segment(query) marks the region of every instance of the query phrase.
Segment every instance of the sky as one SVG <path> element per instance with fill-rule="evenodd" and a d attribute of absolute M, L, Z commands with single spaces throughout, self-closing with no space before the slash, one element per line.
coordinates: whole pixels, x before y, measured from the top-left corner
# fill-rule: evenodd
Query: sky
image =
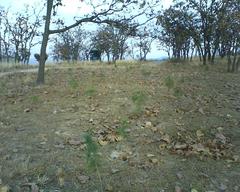
<path fill-rule="evenodd" d="M 86 14 L 91 11 L 91 7 L 90 7 L 84 3 L 84 0 L 83 1 L 79 0 L 62 0 L 64 6 L 63 6 L 58 9 L 58 15 L 59 15 L 65 19 L 66 23 L 71 24 L 74 20 L 74 16 L 78 16 L 80 14 L 78 13 L 85 14 Z M 25 4 L 36 6 L 40 6 L 42 1 L 44 0 L 0 0 L 0 6 L 2 6 L 6 8 L 10 8 L 10 12 L 13 11 L 13 12 L 20 11 L 23 9 Z M 163 51 L 159 50 L 158 50 L 156 41 L 154 42 L 151 48 L 151 52 L 148 54 L 147 58 L 150 59 L 156 59 L 167 56 L 167 53 Z M 163 8 L 167 8 L 171 5 L 172 1 L 173 0 L 161 0 L 161 5 L 162 3 Z M 37 53 L 40 48 L 40 46 L 36 47 L 35 48 Z M 87 28 L 91 28 L 91 26 L 87 26 Z M 92 0 L 95 1 L 99 1 L 97 0 Z"/>

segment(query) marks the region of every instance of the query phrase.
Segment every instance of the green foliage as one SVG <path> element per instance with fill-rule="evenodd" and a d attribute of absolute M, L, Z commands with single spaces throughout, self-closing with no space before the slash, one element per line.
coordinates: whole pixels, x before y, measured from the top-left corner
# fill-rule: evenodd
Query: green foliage
<path fill-rule="evenodd" d="M 134 67 L 133 65 L 127 65 L 125 69 L 126 69 L 126 72 L 130 72 L 131 71 L 135 68 Z"/>
<path fill-rule="evenodd" d="M 68 82 L 69 86 L 73 89 L 76 89 L 79 85 L 77 80 L 73 78 L 71 78 Z"/>
<path fill-rule="evenodd" d="M 175 84 L 173 77 L 169 75 L 169 76 L 166 77 L 164 81 L 166 86 L 168 88 L 168 92 L 170 89 L 173 89 Z"/>
<path fill-rule="evenodd" d="M 30 96 L 32 97 L 30 98 L 32 102 L 32 103 L 36 103 L 39 102 L 40 98 L 39 100 L 39 96 L 35 95 L 32 95 L 34 96 Z"/>
<path fill-rule="evenodd" d="M 96 88 L 92 87 L 90 87 L 86 89 L 85 94 L 86 96 L 90 96 L 90 97 L 95 95 L 97 91 Z"/>
<path fill-rule="evenodd" d="M 142 91 L 135 91 L 132 96 L 131 98 L 135 106 L 134 114 L 135 113 L 140 113 L 142 112 L 142 108 L 144 104 L 145 103 L 147 98 L 146 94 Z"/>
<path fill-rule="evenodd" d="M 180 87 L 176 87 L 172 90 L 174 90 L 174 93 L 173 93 L 175 97 L 179 97 L 183 96 L 184 92 L 183 91 Z"/>
<path fill-rule="evenodd" d="M 127 134 L 126 129 L 129 128 L 129 123 L 127 119 L 122 119 L 120 123 L 120 126 L 118 127 L 116 131 L 118 135 L 122 136 L 123 138 L 127 137 Z"/>
<path fill-rule="evenodd" d="M 151 75 L 151 71 L 145 68 L 142 68 L 141 71 L 142 75 L 146 77 L 147 77 Z"/>
<path fill-rule="evenodd" d="M 95 170 L 99 167 L 100 163 L 100 160 L 98 152 L 98 147 L 97 143 L 93 140 L 91 135 L 89 134 L 85 134 L 84 136 L 86 147 L 86 159 L 87 165 L 90 170 Z"/>
<path fill-rule="evenodd" d="M 7 89 L 6 86 L 6 82 L 1 81 L 3 82 L 1 82 L 0 80 L 0 94 L 3 94 L 6 90 Z"/>

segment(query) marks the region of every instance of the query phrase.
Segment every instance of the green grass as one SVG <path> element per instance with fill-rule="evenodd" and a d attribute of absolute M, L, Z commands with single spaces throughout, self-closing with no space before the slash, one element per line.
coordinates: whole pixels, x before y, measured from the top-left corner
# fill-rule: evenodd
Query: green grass
<path fill-rule="evenodd" d="M 100 157 L 98 153 L 98 146 L 96 142 L 95 142 L 90 134 L 85 134 L 84 136 L 86 147 L 86 159 L 87 167 L 91 170 L 96 170 L 100 165 Z"/>
<path fill-rule="evenodd" d="M 86 161 L 88 169 L 88 170 L 93 171 L 95 171 L 99 180 L 99 185 L 100 183 L 99 190 L 100 188 L 102 192 L 104 191 L 103 189 L 103 185 L 101 176 L 99 168 L 101 165 L 101 160 L 100 158 L 98 146 L 96 142 L 95 142 L 90 134 L 85 134 L 84 136 L 86 147 L 86 151 L 85 149 L 86 155 Z"/>
<path fill-rule="evenodd" d="M 175 85 L 175 82 L 172 76 L 171 77 L 170 75 L 166 77 L 164 81 L 165 85 L 168 89 L 168 91 L 171 89 L 173 89 Z"/>
<path fill-rule="evenodd" d="M 89 97 L 95 96 L 97 92 L 96 88 L 94 87 L 89 87 L 85 90 L 84 95 L 85 95 Z"/>
<path fill-rule="evenodd" d="M 149 77 L 151 74 L 151 70 L 149 70 L 149 69 L 145 67 L 141 69 L 141 72 L 144 77 Z"/>
<path fill-rule="evenodd" d="M 146 94 L 142 91 L 138 90 L 139 91 L 136 91 L 132 94 L 131 99 L 134 105 L 134 109 L 133 113 L 136 114 L 140 114 L 142 112 L 143 106 L 145 103 L 147 99 L 147 98 Z"/>
<path fill-rule="evenodd" d="M 7 89 L 7 83 L 4 81 L 0 81 L 0 94 L 4 94 Z"/>
<path fill-rule="evenodd" d="M 34 95 L 30 97 L 31 102 L 35 104 L 39 102 L 40 100 L 39 96 L 35 95 Z"/>
<path fill-rule="evenodd" d="M 179 87 L 174 87 L 173 90 L 174 91 L 173 95 L 176 97 L 180 97 L 184 95 L 184 94 L 183 90 Z"/>
<path fill-rule="evenodd" d="M 120 123 L 119 127 L 116 129 L 117 134 L 124 138 L 128 137 L 127 136 L 126 128 L 127 129 L 128 129 L 130 125 L 129 124 L 128 119 L 125 118 L 121 120 Z"/>
<path fill-rule="evenodd" d="M 69 85 L 71 89 L 77 89 L 79 86 L 79 84 L 77 80 L 73 78 L 72 78 L 68 81 L 68 85 Z"/>

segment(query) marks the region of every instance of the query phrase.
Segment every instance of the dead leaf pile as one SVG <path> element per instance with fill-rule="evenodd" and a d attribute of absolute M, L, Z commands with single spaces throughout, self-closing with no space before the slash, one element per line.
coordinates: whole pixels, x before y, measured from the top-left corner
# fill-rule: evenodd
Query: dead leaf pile
<path fill-rule="evenodd" d="M 155 106 L 153 107 L 146 107 L 145 110 L 144 115 L 147 117 L 157 117 L 159 113 L 159 107 Z"/>
<path fill-rule="evenodd" d="M 96 136 L 97 138 L 98 143 L 103 146 L 108 144 L 111 143 L 118 142 L 122 140 L 123 138 L 122 136 L 117 134 L 117 132 L 111 129 L 107 129 L 103 130 L 100 130 L 94 133 L 98 136 Z"/>
<path fill-rule="evenodd" d="M 177 135 L 177 139 L 172 139 L 172 141 L 169 148 L 172 153 L 177 154 L 188 156 L 193 155 L 199 155 L 209 157 L 216 159 L 224 158 L 228 158 L 232 159 L 232 155 L 231 151 L 232 145 L 229 140 L 224 134 L 220 132 L 216 133 L 213 139 L 206 139 L 204 138 L 204 134 L 201 130 L 197 130 L 195 138 L 185 133 L 184 134 L 178 133 Z"/>

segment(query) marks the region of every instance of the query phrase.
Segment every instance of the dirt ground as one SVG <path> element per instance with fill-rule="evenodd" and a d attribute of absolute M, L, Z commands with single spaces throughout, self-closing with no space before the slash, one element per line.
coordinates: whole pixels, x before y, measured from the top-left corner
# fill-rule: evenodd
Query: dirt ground
<path fill-rule="evenodd" d="M 12 191 L 17 192 L 49 192 L 110 191 L 179 192 L 235 192 L 240 191 L 240 96 L 240 74 L 227 74 L 222 63 L 205 67 L 191 64 L 175 63 L 166 62 L 160 65 L 153 63 L 121 63 L 116 66 L 104 64 L 76 64 L 65 68 L 49 67 L 46 73 L 46 85 L 36 86 L 34 82 L 36 77 L 36 73 L 18 73 L 5 75 L 0 77 L 0 192 Z"/>

